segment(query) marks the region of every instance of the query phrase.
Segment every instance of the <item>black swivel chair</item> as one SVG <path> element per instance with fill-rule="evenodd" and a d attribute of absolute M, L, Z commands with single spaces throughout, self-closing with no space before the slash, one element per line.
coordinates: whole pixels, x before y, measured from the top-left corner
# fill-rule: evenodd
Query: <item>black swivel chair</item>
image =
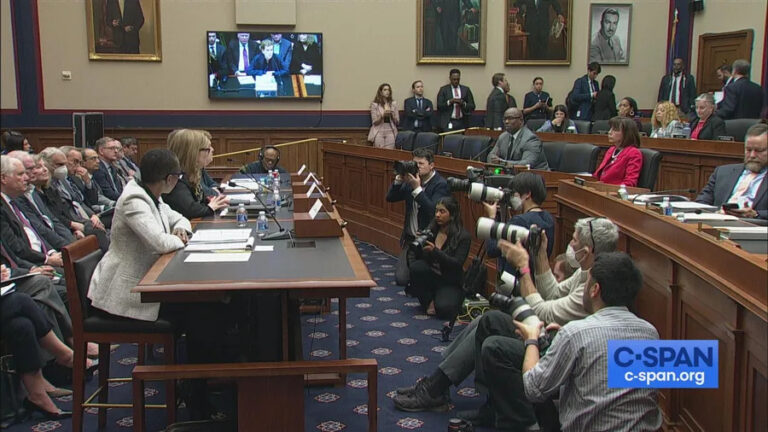
<path fill-rule="evenodd" d="M 466 159 L 485 162 L 491 143 L 491 137 L 478 135 L 464 136 L 464 141 L 461 156 L 462 159 Z"/>
<path fill-rule="evenodd" d="M 576 125 L 577 132 L 580 134 L 589 134 L 591 130 L 591 123 L 590 121 L 580 120 L 573 120 Z"/>
<path fill-rule="evenodd" d="M 646 148 L 639 148 L 642 154 L 643 160 L 642 168 L 638 180 L 637 187 L 646 188 L 652 191 L 654 190 L 659 171 L 662 154 L 658 151 Z"/>
<path fill-rule="evenodd" d="M 446 135 L 443 139 L 443 143 L 441 153 L 446 156 L 455 157 L 460 157 L 462 151 L 464 140 L 464 135 L 460 134 L 455 134 L 451 135 Z"/>
<path fill-rule="evenodd" d="M 606 120 L 598 120 L 593 123 L 592 128 L 591 130 L 593 134 L 607 134 L 610 129 L 610 127 L 608 123 L 610 121 Z"/>
<path fill-rule="evenodd" d="M 396 137 L 395 144 L 395 149 L 400 149 L 408 151 L 412 151 L 414 147 L 414 141 L 416 133 L 412 131 L 399 131 Z"/>
<path fill-rule="evenodd" d="M 733 137 L 734 141 L 741 142 L 745 140 L 746 131 L 753 125 L 759 122 L 759 119 L 730 119 L 725 121 L 726 134 Z M 715 136 L 714 139 L 718 139 Z"/>
<path fill-rule="evenodd" d="M 555 171 L 560 171 L 560 168 L 563 151 L 567 143 L 565 142 L 556 141 L 548 142 L 546 141 L 542 143 L 544 152 L 549 166 L 550 170 Z"/>
<path fill-rule="evenodd" d="M 596 168 L 598 156 L 600 148 L 592 144 L 586 143 L 566 143 L 563 149 L 561 158 L 559 164 L 558 171 L 568 173 L 593 173 Z"/>
<path fill-rule="evenodd" d="M 546 121 L 546 119 L 530 119 L 525 122 L 525 126 L 532 131 L 536 132 Z"/>
<path fill-rule="evenodd" d="M 421 132 L 416 135 L 414 140 L 413 147 L 414 150 L 420 148 L 428 148 L 436 153 L 439 142 L 439 135 L 435 133 L 431 132 Z"/>
<path fill-rule="evenodd" d="M 650 135 L 652 131 L 652 124 L 649 120 L 649 122 L 645 122 L 641 123 L 642 125 L 642 127 L 640 131 L 639 132 L 645 133 L 645 136 L 650 136 Z"/>

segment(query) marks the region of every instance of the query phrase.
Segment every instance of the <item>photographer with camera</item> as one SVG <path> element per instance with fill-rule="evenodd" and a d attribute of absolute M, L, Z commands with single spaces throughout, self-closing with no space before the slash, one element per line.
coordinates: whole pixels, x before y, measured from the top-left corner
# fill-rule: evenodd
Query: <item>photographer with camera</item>
<path fill-rule="evenodd" d="M 405 216 L 404 227 L 400 242 L 402 250 L 399 256 L 396 272 L 396 281 L 398 285 L 407 287 L 410 279 L 407 260 L 408 244 L 414 240 L 417 233 L 427 228 L 434 218 L 436 202 L 441 198 L 451 196 L 446 180 L 434 170 L 434 154 L 430 149 L 420 148 L 413 151 L 413 161 L 395 161 L 396 177 L 386 196 L 388 202 L 405 201 Z"/>
<path fill-rule="evenodd" d="M 555 410 L 554 404 L 548 403 L 548 415 L 535 415 L 531 403 L 546 402 L 559 395 L 559 424 L 552 425 L 564 431 L 656 431 L 661 427 L 662 418 L 657 402 L 657 390 L 640 388 L 608 388 L 608 340 L 658 340 L 658 331 L 650 324 L 628 311 L 642 285 L 642 276 L 628 255 L 621 251 L 599 254 L 587 276 L 581 307 L 591 315 L 586 318 L 572 321 L 560 328 L 543 357 L 540 353 L 539 340 L 542 324 L 532 326 L 509 318 L 505 334 L 497 334 L 483 339 L 484 329 L 482 321 L 477 330 L 478 344 L 482 343 L 481 365 L 488 379 L 489 399 L 497 414 L 492 425 L 501 430 L 520 430 L 536 422 L 537 417 L 543 422 L 553 420 Z M 508 258 L 522 266 L 528 261 L 527 252 L 519 245 L 508 243 L 504 247 Z M 520 282 L 530 290 L 533 283 L 529 274 L 525 274 Z"/>
<path fill-rule="evenodd" d="M 416 296 L 428 315 L 437 315 L 440 319 L 453 320 L 457 316 L 463 299 L 461 284 L 463 277 L 462 266 L 470 250 L 471 236 L 463 227 L 460 216 L 459 204 L 452 196 L 440 198 L 437 202 L 434 219 L 430 226 L 409 245 L 409 266 L 411 278 L 411 292 Z"/>

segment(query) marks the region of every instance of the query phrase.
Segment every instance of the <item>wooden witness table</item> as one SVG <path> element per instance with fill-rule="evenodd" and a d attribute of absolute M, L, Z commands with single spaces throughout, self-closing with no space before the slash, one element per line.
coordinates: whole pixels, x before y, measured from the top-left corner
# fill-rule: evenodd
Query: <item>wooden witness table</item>
<path fill-rule="evenodd" d="M 634 311 L 655 326 L 663 339 L 719 340 L 719 389 L 669 389 L 661 391 L 660 403 L 665 415 L 665 425 L 681 430 L 767 430 L 768 385 L 768 256 L 748 253 L 727 240 L 719 240 L 694 226 L 615 198 L 612 194 L 577 185 L 570 181 L 560 181 L 555 199 L 559 208 L 556 249 L 563 250 L 571 237 L 575 220 L 588 216 L 609 217 L 620 229 L 619 249 L 629 253 L 644 275 L 643 286 L 635 302 Z"/>

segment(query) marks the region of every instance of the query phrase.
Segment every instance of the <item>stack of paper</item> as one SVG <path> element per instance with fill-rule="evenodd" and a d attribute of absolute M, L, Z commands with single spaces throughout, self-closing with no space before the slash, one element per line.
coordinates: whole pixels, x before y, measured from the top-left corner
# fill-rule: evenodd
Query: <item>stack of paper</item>
<path fill-rule="evenodd" d="M 199 230 L 194 233 L 185 249 L 187 251 L 233 250 L 248 251 L 252 250 L 255 241 L 251 234 L 251 229 L 246 228 L 244 229 L 213 229 Z"/>
<path fill-rule="evenodd" d="M 768 227 L 760 226 L 753 226 L 749 227 L 721 227 L 718 228 L 724 231 L 723 236 L 732 240 L 763 240 L 768 241 Z"/>
<path fill-rule="evenodd" d="M 723 221 L 734 221 L 739 219 L 737 217 L 723 214 L 715 213 L 703 213 L 699 214 L 695 213 L 682 213 L 682 218 L 679 214 L 675 216 L 681 217 L 683 222 L 700 222 Z"/>

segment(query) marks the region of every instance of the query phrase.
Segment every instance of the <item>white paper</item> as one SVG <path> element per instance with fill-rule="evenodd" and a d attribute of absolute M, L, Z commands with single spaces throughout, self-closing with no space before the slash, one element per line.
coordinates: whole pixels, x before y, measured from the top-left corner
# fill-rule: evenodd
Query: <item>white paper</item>
<path fill-rule="evenodd" d="M 706 221 L 734 221 L 739 219 L 734 216 L 716 213 L 703 213 L 699 214 L 693 213 L 683 213 L 683 221 L 689 222 Z"/>
<path fill-rule="evenodd" d="M 315 202 L 309 211 L 309 214 L 312 220 L 314 220 L 319 211 L 322 207 L 322 203 L 319 199 L 315 201 Z"/>
<path fill-rule="evenodd" d="M 220 217 L 224 217 L 228 215 L 229 211 L 229 209 L 230 208 L 226 207 L 220 212 Z"/>
<path fill-rule="evenodd" d="M 233 194 L 226 194 L 226 195 L 230 200 L 230 201 L 234 200 L 245 201 L 249 202 L 253 199 L 253 194 L 249 193 L 235 193 Z"/>
<path fill-rule="evenodd" d="M 305 85 L 321 85 L 322 81 L 322 76 L 320 75 L 305 75 L 304 80 Z"/>
<path fill-rule="evenodd" d="M 271 252 L 274 251 L 274 245 L 256 245 L 253 250 L 254 252 L 261 251 Z"/>
<path fill-rule="evenodd" d="M 296 174 L 300 176 L 306 168 L 306 166 L 307 165 L 303 164 L 302 165 Z"/>
<path fill-rule="evenodd" d="M 185 262 L 193 263 L 208 262 L 246 262 L 250 259 L 251 252 L 233 252 L 231 253 L 195 253 L 189 254 L 185 260 Z"/>
<path fill-rule="evenodd" d="M 718 104 L 723 100 L 724 96 L 724 92 L 722 91 L 717 91 L 713 93 L 713 96 L 715 104 Z"/>
<path fill-rule="evenodd" d="M 237 77 L 240 85 L 246 85 L 255 84 L 255 81 L 253 77 L 249 75 L 244 75 L 246 76 L 239 76 Z"/>
<path fill-rule="evenodd" d="M 256 91 L 277 91 L 277 82 L 272 74 L 266 74 L 255 77 L 255 83 L 254 81 Z"/>
<path fill-rule="evenodd" d="M 248 240 L 252 230 L 248 228 L 243 229 L 213 229 L 197 230 L 189 241 L 190 243 L 209 242 L 207 243 L 226 242 L 244 242 Z"/>
<path fill-rule="evenodd" d="M 15 291 L 15 283 L 11 283 L 7 285 L 0 288 L 0 296 L 4 296 Z"/>
<path fill-rule="evenodd" d="M 223 250 L 249 250 L 253 248 L 255 242 L 254 237 L 250 237 L 246 242 L 238 242 L 210 243 L 206 242 L 192 243 L 188 244 L 185 248 L 186 251 L 200 251 Z"/>
<path fill-rule="evenodd" d="M 709 205 L 691 201 L 681 201 L 679 202 L 672 202 L 670 203 L 673 208 L 689 210 L 701 209 L 704 210 L 716 210 L 717 207 Z"/>
<path fill-rule="evenodd" d="M 308 191 L 306 197 L 309 198 L 310 198 L 313 192 L 317 190 L 323 198 L 325 195 L 322 189 L 318 188 L 318 183 L 315 183 L 313 182 Z"/>

